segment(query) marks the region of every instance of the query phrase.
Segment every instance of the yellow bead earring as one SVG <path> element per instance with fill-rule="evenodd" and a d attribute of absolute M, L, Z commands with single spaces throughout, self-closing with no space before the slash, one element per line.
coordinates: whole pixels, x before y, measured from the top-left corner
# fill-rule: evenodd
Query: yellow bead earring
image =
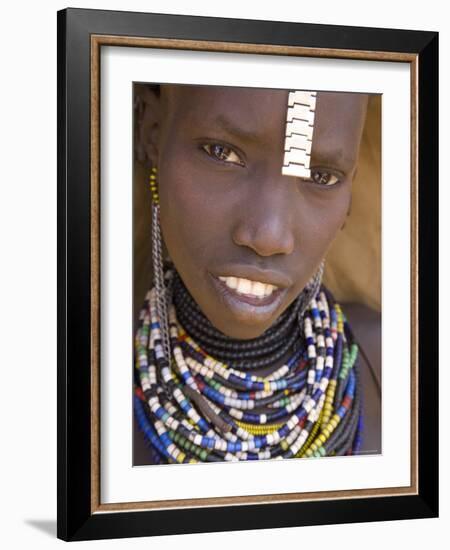
<path fill-rule="evenodd" d="M 152 195 L 152 199 L 155 204 L 158 205 L 159 203 L 158 185 L 157 182 L 157 167 L 152 167 L 149 179 L 150 183 L 150 188 Z"/>

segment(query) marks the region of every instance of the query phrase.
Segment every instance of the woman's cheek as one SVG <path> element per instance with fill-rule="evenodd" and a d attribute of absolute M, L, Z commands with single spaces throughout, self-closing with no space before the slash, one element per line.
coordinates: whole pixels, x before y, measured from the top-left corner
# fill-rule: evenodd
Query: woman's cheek
<path fill-rule="evenodd" d="M 350 202 L 351 192 L 351 186 L 344 181 L 337 189 L 318 189 L 315 195 L 311 197 L 309 204 L 309 210 L 314 213 L 313 219 L 316 229 L 316 231 L 322 233 L 326 240 L 332 240 L 339 231 L 346 218 Z"/>
<path fill-rule="evenodd" d="M 205 193 L 199 192 L 198 187 L 188 174 L 182 176 L 178 173 L 168 174 L 167 184 L 165 188 L 166 191 L 161 198 L 161 222 L 168 249 L 173 251 L 173 255 L 183 258 L 183 262 L 191 261 L 195 258 L 202 258 L 206 256 L 208 249 L 214 241 L 214 234 L 220 222 L 205 198 Z"/>

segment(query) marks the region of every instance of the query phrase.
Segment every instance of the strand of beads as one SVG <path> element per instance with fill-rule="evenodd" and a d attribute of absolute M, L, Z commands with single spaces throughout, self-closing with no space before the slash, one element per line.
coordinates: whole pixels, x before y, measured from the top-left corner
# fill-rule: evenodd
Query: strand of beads
<path fill-rule="evenodd" d="M 362 428 L 361 420 L 354 422 L 355 414 L 347 414 L 356 400 L 356 375 L 349 374 L 344 399 L 337 413 L 332 410 L 329 384 L 331 380 L 336 381 L 342 366 L 342 345 L 346 342 L 340 309 L 328 304 L 329 298 L 323 289 L 316 300 L 312 300 L 303 322 L 305 345 L 295 352 L 287 363 L 268 376 L 258 377 L 218 361 L 205 352 L 184 330 L 178 322 L 173 305 L 169 310 L 170 324 L 170 339 L 174 363 L 170 366 L 165 359 L 161 342 L 161 332 L 156 310 L 154 291 L 149 293 L 140 317 L 140 326 L 136 336 L 136 360 L 137 384 L 135 402 L 136 417 L 140 428 L 154 450 L 167 462 L 187 462 L 233 460 L 249 460 L 303 456 L 349 452 L 349 439 L 354 439 L 356 449 Z M 331 433 L 328 425 L 335 422 L 335 416 L 328 418 L 332 412 L 344 420 Z M 317 430 L 324 426 L 317 441 Z"/>
<path fill-rule="evenodd" d="M 359 450 L 361 443 L 362 420 L 360 400 L 359 369 L 357 362 L 358 347 L 353 341 L 352 333 L 339 305 L 335 304 L 333 315 L 333 328 L 332 333 L 336 341 L 336 348 L 337 364 L 341 364 L 341 369 L 334 369 L 325 400 L 325 405 L 320 425 L 320 434 L 314 439 L 310 439 L 302 452 L 301 456 L 318 456 L 346 454 Z M 333 402 L 335 412 L 333 413 Z M 355 435 L 358 429 L 358 436 Z"/>

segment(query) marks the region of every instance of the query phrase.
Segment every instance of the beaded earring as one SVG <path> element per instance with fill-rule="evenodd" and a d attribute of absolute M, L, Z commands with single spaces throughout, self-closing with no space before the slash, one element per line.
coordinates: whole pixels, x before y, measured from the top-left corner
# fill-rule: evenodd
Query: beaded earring
<path fill-rule="evenodd" d="M 322 282 L 323 274 L 325 266 L 325 258 L 323 258 L 320 263 L 318 269 L 312 278 L 306 286 L 304 290 L 305 296 L 306 305 L 308 305 L 312 299 L 315 299 L 319 291 Z"/>
<path fill-rule="evenodd" d="M 153 276 L 153 283 L 156 290 L 156 308 L 162 327 L 161 341 L 163 349 L 163 353 L 169 365 L 171 360 L 171 353 L 169 335 L 168 304 L 169 296 L 169 289 L 166 285 L 165 281 L 162 236 L 160 222 L 160 209 L 157 176 L 158 170 L 154 165 L 151 169 L 149 180 L 152 197 L 152 254 Z"/>
<path fill-rule="evenodd" d="M 150 188 L 152 196 L 152 202 L 156 205 L 160 204 L 159 203 L 159 197 L 157 179 L 157 167 L 152 167 L 151 170 L 150 174 L 149 179 Z"/>

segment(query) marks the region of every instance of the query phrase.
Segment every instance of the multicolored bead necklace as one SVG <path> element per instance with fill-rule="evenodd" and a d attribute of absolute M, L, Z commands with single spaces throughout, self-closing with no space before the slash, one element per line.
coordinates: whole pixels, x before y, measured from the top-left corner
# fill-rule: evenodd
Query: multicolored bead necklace
<path fill-rule="evenodd" d="M 168 363 L 164 352 L 161 324 L 157 314 L 156 291 L 153 287 L 148 293 L 142 309 L 135 341 L 135 384 L 134 407 L 137 422 L 149 445 L 149 463 L 188 463 L 314 457 L 357 453 L 360 449 L 363 426 L 358 348 L 344 314 L 327 289 L 322 285 L 315 297 L 310 300 L 305 311 L 299 315 L 301 296 L 292 304 L 269 330 L 257 339 L 243 341 L 233 340 L 218 332 L 202 313 L 173 268 L 168 268 L 165 275 L 171 289 L 171 299 L 168 318 L 172 364 Z M 277 364 L 285 356 L 289 356 L 285 363 L 266 375 L 253 374 L 257 367 Z"/>

